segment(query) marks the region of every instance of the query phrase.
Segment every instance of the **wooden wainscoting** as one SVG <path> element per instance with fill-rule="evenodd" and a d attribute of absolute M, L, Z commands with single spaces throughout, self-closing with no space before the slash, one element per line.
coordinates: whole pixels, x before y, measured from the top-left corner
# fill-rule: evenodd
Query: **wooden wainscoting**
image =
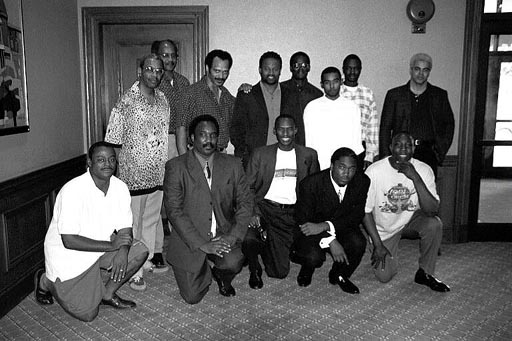
<path fill-rule="evenodd" d="M 448 243 L 454 243 L 459 242 L 455 235 L 454 217 L 456 188 L 457 163 L 458 157 L 453 155 L 448 155 L 445 160 L 442 167 L 440 167 L 438 171 L 437 190 L 440 197 L 441 203 L 439 215 L 444 223 L 443 237 L 443 242 Z"/>
<path fill-rule="evenodd" d="M 0 183 L 0 303 L 0 318 L 33 290 L 33 274 L 39 268 L 44 266 L 44 255 L 43 244 L 45 235 L 50 222 L 57 191 L 69 180 L 83 173 L 86 168 L 86 157 L 84 155 L 72 159 L 20 177 Z"/>

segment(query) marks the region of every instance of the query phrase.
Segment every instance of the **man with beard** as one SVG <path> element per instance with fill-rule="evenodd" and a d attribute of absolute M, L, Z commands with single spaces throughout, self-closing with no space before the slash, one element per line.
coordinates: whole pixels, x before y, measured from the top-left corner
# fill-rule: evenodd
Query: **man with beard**
<path fill-rule="evenodd" d="M 160 213 L 163 195 L 162 188 L 165 164 L 168 157 L 169 106 L 164 94 L 158 89 L 163 73 L 163 63 L 158 55 L 151 54 L 142 58 L 141 65 L 141 75 L 128 91 L 126 91 L 113 108 L 108 124 L 105 141 L 120 147 L 119 156 L 119 178 L 127 184 L 132 197 L 131 206 L 133 214 L 133 238 L 141 241 L 147 246 L 152 259 L 155 249 L 155 242 L 157 235 L 157 227 L 161 221 Z M 132 277 L 130 284 L 131 289 L 142 291 L 146 289 L 146 284 L 143 278 L 143 268 Z M 153 264 L 148 261 L 144 268 L 151 269 Z"/>
<path fill-rule="evenodd" d="M 294 118 L 288 115 L 281 115 L 275 120 L 274 133 L 279 141 L 275 144 L 256 148 L 251 155 L 247 168 L 247 177 L 255 202 L 254 212 L 242 247 L 244 254 L 247 258 L 250 272 L 249 286 L 256 290 L 263 286 L 262 276 L 262 269 L 257 256 L 260 255 L 264 264 L 266 273 L 269 277 L 284 278 L 288 275 L 290 268 L 289 254 L 296 225 L 294 217 L 294 209 L 297 189 L 299 182 L 307 176 L 319 171 L 319 167 L 316 152 L 312 149 L 295 144 L 297 129 Z"/>
<path fill-rule="evenodd" d="M 87 156 L 88 171 L 65 184 L 57 196 L 53 216 L 44 241 L 45 269 L 39 269 L 34 276 L 35 289 L 34 294 L 37 302 L 42 305 L 54 304 L 54 297 L 64 310 L 72 316 L 82 321 L 88 322 L 94 320 L 98 314 L 100 304 L 110 306 L 117 309 L 128 309 L 137 306 L 134 302 L 120 298 L 116 292 L 144 263 L 148 255 L 147 248 L 139 241 L 132 242 L 132 213 L 130 207 L 130 196 L 127 185 L 114 176 L 116 165 L 116 155 L 113 147 L 105 142 L 96 142 L 89 148 Z M 108 273 L 108 278 L 100 276 L 102 271 Z"/>
<path fill-rule="evenodd" d="M 276 52 L 268 51 L 261 56 L 259 62 L 259 71 L 261 79 L 259 83 L 253 86 L 250 92 L 239 91 L 236 98 L 233 119 L 231 123 L 230 130 L 231 141 L 235 148 L 235 156 L 240 157 L 245 166 L 252 151 L 258 147 L 273 144 L 277 142 L 275 135 L 273 135 L 273 127 L 272 123 L 281 114 L 288 114 L 296 117 L 295 112 L 294 105 L 291 101 L 289 90 L 281 87 L 279 81 L 282 65 L 282 59 Z"/>
<path fill-rule="evenodd" d="M 420 239 L 420 248 L 419 267 L 415 276 L 415 282 L 427 286 L 434 291 L 443 292 L 451 291 L 449 287 L 435 278 L 434 274 L 437 257 L 442 238 L 442 223 L 437 214 L 439 207 L 439 197 L 436 191 L 435 177 L 431 168 L 425 163 L 413 158 L 414 150 L 414 140 L 408 132 L 399 132 L 393 138 L 390 146 L 391 156 L 378 161 L 367 168 L 366 173 L 371 180 L 365 211 L 364 223 L 373 243 L 374 249 L 371 259 L 374 266 L 374 273 L 378 280 L 384 283 L 388 282 L 398 273 L 398 245 L 401 238 L 407 238 Z"/>
<path fill-rule="evenodd" d="M 184 90 L 179 105 L 176 134 L 178 151 L 180 155 L 186 153 L 191 142 L 187 138 L 187 130 L 191 121 L 196 117 L 201 115 L 208 114 L 216 118 L 219 125 L 218 139 L 218 143 L 217 147 L 220 151 L 224 152 L 229 142 L 229 128 L 233 112 L 234 98 L 227 89 L 223 86 L 228 77 L 233 61 L 232 57 L 228 52 L 221 50 L 211 50 L 205 58 L 206 75 L 201 78 L 201 80 L 193 84 Z"/>
<path fill-rule="evenodd" d="M 350 54 L 343 60 L 343 73 L 345 78 L 340 93 L 342 97 L 353 101 L 359 106 L 361 114 L 361 138 L 364 144 L 365 152 L 360 155 L 360 163 L 363 169 L 366 169 L 371 163 L 375 161 L 378 155 L 379 129 L 379 118 L 373 92 L 370 88 L 358 83 L 359 77 L 361 73 L 362 67 L 361 59 L 355 54 Z"/>
<path fill-rule="evenodd" d="M 244 258 L 241 249 L 242 241 L 246 233 L 253 208 L 252 199 L 242 166 L 239 160 L 233 156 L 218 152 L 217 145 L 219 126 L 215 118 L 209 115 L 201 115 L 194 118 L 190 124 L 189 133 L 194 148 L 185 154 L 167 161 L 164 184 L 164 201 L 167 214 L 173 226 L 171 233 L 167 259 L 172 266 L 180 294 L 187 303 L 192 304 L 200 302 L 209 289 L 213 277 L 218 282 L 220 295 L 233 297 L 236 293 L 231 283 L 236 274 L 242 269 Z M 212 269 L 208 262 L 214 263 Z"/>
<path fill-rule="evenodd" d="M 407 131 L 413 136 L 415 147 L 414 158 L 426 162 L 437 175 L 437 167 L 441 165 L 452 142 L 454 131 L 454 119 L 453 114 L 446 91 L 430 84 L 428 80 L 432 67 L 432 59 L 428 54 L 419 53 L 412 56 L 410 62 L 410 81 L 405 85 L 389 90 L 386 95 L 382 111 L 379 136 L 379 157 L 383 158 L 391 154 L 389 148 L 392 136 L 401 131 Z"/>

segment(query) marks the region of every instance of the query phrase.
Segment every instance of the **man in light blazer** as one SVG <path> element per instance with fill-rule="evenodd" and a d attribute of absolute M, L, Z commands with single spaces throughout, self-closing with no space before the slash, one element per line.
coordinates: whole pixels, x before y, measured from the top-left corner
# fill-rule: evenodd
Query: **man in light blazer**
<path fill-rule="evenodd" d="M 263 286 L 262 276 L 262 269 L 258 259 L 260 254 L 265 267 L 265 271 L 269 277 L 284 278 L 288 275 L 290 268 L 289 252 L 296 226 L 294 215 L 294 207 L 296 202 L 298 183 L 307 176 L 319 171 L 319 165 L 316 150 L 295 144 L 295 138 L 297 130 L 295 119 L 289 115 L 280 115 L 275 119 L 274 130 L 278 142 L 269 146 L 265 146 L 255 149 L 250 158 L 246 169 L 248 181 L 255 198 L 254 211 L 242 249 L 244 254 L 247 258 L 250 272 L 249 286 L 256 290 Z"/>
<path fill-rule="evenodd" d="M 187 303 L 194 304 L 202 300 L 210 287 L 212 276 L 217 281 L 220 293 L 225 296 L 233 296 L 237 293 L 230 283 L 243 266 L 244 259 L 241 249 L 241 243 L 245 236 L 253 208 L 253 202 L 240 160 L 234 157 L 217 151 L 217 142 L 219 127 L 215 118 L 209 115 L 200 115 L 190 123 L 189 134 L 193 144 L 193 149 L 182 155 L 167 162 L 164 183 L 164 201 L 167 214 L 173 226 L 167 259 L 172 266 L 181 295 Z M 209 261 L 214 265 L 210 269 Z"/>

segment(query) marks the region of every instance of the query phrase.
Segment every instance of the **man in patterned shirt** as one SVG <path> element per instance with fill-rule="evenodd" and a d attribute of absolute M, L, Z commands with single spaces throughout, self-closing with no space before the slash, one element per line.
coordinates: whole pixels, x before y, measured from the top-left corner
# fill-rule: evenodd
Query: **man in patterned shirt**
<path fill-rule="evenodd" d="M 124 93 L 112 110 L 106 134 L 105 141 L 119 146 L 119 178 L 127 184 L 131 195 L 131 207 L 133 215 L 133 238 L 142 241 L 150 251 L 149 259 L 153 257 L 155 247 L 156 229 L 160 216 L 163 195 L 162 188 L 165 164 L 167 160 L 168 149 L 169 105 L 164 94 L 158 88 L 164 71 L 162 59 L 154 53 L 144 57 L 141 63 L 141 75 L 128 91 Z M 131 278 L 130 287 L 135 290 L 145 290 L 146 285 L 142 277 L 142 268 Z M 151 267 L 150 263 L 143 267 Z"/>
<path fill-rule="evenodd" d="M 201 115 L 208 114 L 216 118 L 219 124 L 218 151 L 224 151 L 228 145 L 229 141 L 229 127 L 233 112 L 233 108 L 235 99 L 227 89 L 223 85 L 227 79 L 233 62 L 231 55 L 227 51 L 219 50 L 211 50 L 205 58 L 206 74 L 201 80 L 191 85 L 184 91 L 180 102 L 178 114 L 176 135 L 178 151 L 180 155 L 184 154 L 187 150 L 188 141 L 187 134 L 188 127 L 193 118 Z"/>
<path fill-rule="evenodd" d="M 362 65 L 361 59 L 356 54 L 350 54 L 343 60 L 343 66 L 344 82 L 341 89 L 340 95 L 345 98 L 354 101 L 359 106 L 361 113 L 361 129 L 362 127 L 361 137 L 365 147 L 365 151 L 364 155 L 360 155 L 360 159 L 363 159 L 362 164 L 365 170 L 373 161 L 378 159 L 379 145 L 378 147 L 379 137 L 379 118 L 373 92 L 370 88 L 357 83 L 361 73 Z"/>

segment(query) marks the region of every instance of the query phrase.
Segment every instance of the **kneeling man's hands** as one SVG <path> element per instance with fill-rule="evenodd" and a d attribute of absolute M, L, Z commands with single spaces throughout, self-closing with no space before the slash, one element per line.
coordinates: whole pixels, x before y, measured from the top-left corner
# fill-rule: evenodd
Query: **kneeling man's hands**
<path fill-rule="evenodd" d="M 386 259 L 385 261 L 386 256 L 392 257 L 391 256 L 391 254 L 387 248 L 383 245 L 378 245 L 380 246 L 375 246 L 371 257 L 371 262 L 372 266 L 376 269 L 378 268 L 381 263 L 381 267 L 382 271 L 385 267 L 385 265 Z"/>
<path fill-rule="evenodd" d="M 125 277 L 127 269 L 128 259 L 128 249 L 120 249 L 116 254 L 113 259 L 112 261 L 111 278 L 114 282 L 121 282 Z"/>
<path fill-rule="evenodd" d="M 316 235 L 329 230 L 329 228 L 328 224 L 324 222 L 320 223 L 315 223 L 307 222 L 299 226 L 300 228 L 302 233 L 307 236 Z"/>
<path fill-rule="evenodd" d="M 115 234 L 111 234 L 111 241 L 113 250 L 117 250 L 122 246 L 131 246 L 132 242 L 132 238 L 131 234 L 127 233 L 119 233 Z"/>
<path fill-rule="evenodd" d="M 217 236 L 201 246 L 199 249 L 204 252 L 208 254 L 213 254 L 222 258 L 224 253 L 229 253 L 231 250 L 230 244 L 225 238 L 231 236 L 225 236 L 221 237 Z"/>
<path fill-rule="evenodd" d="M 339 240 L 334 239 L 329 245 L 330 251 L 333 258 L 335 262 L 345 262 L 348 266 L 349 262 L 348 259 L 341 244 L 337 241 Z"/>

